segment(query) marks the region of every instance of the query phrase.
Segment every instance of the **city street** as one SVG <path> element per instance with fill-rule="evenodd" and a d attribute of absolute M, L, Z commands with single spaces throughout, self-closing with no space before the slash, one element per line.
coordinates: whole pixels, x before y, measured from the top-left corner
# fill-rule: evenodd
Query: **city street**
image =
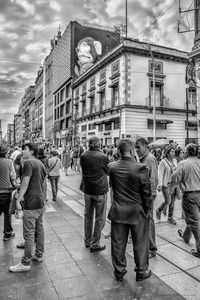
<path fill-rule="evenodd" d="M 14 263 L 18 262 L 23 254 L 23 250 L 17 249 L 16 244 L 23 240 L 22 235 L 22 221 L 13 218 L 13 225 L 16 236 L 11 240 L 6 242 L 0 241 L 0 300 L 14 299 L 23 300 L 49 300 L 66 299 L 95 300 L 99 299 L 120 300 L 137 300 L 141 299 L 164 300 L 170 299 L 177 300 L 181 299 L 200 300 L 200 259 L 191 255 L 190 250 L 195 247 L 193 239 L 190 244 L 185 244 L 177 234 L 177 230 L 184 227 L 184 221 L 181 217 L 181 201 L 176 201 L 175 218 L 177 222 L 176 226 L 167 223 L 166 217 L 162 216 L 161 221 L 156 223 L 156 231 L 158 250 L 158 255 L 150 260 L 150 268 L 153 274 L 151 278 L 140 283 L 136 283 L 134 268 L 132 245 L 128 243 L 127 252 L 127 261 L 128 271 L 123 282 L 118 282 L 114 279 L 110 251 L 110 239 L 105 239 L 104 235 L 109 233 L 110 227 L 109 221 L 106 222 L 102 237 L 102 244 L 106 243 L 106 250 L 99 253 L 91 253 L 84 247 L 83 238 L 83 226 L 84 204 L 83 195 L 79 188 L 81 176 L 72 172 L 67 177 L 62 170 L 57 201 L 53 203 L 48 183 L 48 203 L 44 219 L 45 229 L 45 258 L 43 263 L 32 262 L 32 269 L 27 273 L 12 274 L 8 272 L 8 267 Z M 155 208 L 163 200 L 160 192 L 155 202 Z M 3 218 L 0 218 L 0 229 L 2 233 Z"/>

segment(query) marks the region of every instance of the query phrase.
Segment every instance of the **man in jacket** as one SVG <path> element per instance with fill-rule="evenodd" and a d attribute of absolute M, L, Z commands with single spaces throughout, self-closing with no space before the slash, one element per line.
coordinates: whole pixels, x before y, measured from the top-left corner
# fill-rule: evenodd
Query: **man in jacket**
<path fill-rule="evenodd" d="M 188 243 L 193 233 L 193 235 L 195 240 L 196 248 L 191 250 L 192 255 L 196 256 L 196 257 L 200 258 L 200 161 L 197 156 L 198 154 L 198 146 L 194 144 L 188 144 L 184 150 L 187 157 L 184 161 L 180 161 L 175 172 L 173 173 L 171 183 L 171 187 L 172 191 L 175 186 L 179 185 L 183 193 L 182 204 L 183 210 L 185 214 L 185 221 L 187 225 L 186 229 L 184 233 L 180 230 L 178 231 L 179 235 L 183 238 L 186 243 Z"/>
<path fill-rule="evenodd" d="M 121 156 L 121 160 L 111 163 L 109 171 L 111 187 L 113 191 L 113 199 L 109 213 L 109 218 L 111 221 L 111 253 L 114 270 L 114 275 L 117 280 L 122 281 L 123 277 L 126 273 L 126 259 L 125 254 L 129 231 L 131 231 L 134 253 L 136 280 L 141 281 L 150 277 L 152 272 L 148 269 L 149 261 L 149 220 L 148 215 L 152 205 L 151 191 L 149 178 L 147 168 L 142 164 L 135 162 L 134 155 L 134 147 L 132 141 L 124 139 L 119 142 L 118 146 Z"/>
<path fill-rule="evenodd" d="M 11 238 L 15 236 L 11 223 L 11 216 L 9 213 L 9 207 L 11 200 L 13 186 L 12 185 L 12 181 L 14 181 L 16 177 L 16 176 L 13 163 L 11 159 L 6 158 L 7 151 L 5 147 L 1 145 L 0 146 L 0 216 L 3 212 L 4 214 L 4 227 L 3 234 L 4 232 L 3 239 L 5 241 L 10 240 Z"/>
<path fill-rule="evenodd" d="M 158 164 L 156 159 L 154 155 L 149 151 L 148 146 L 148 142 L 142 137 L 141 137 L 136 140 L 135 148 L 137 152 L 140 162 L 146 166 L 148 170 L 149 174 L 150 182 L 151 186 L 151 190 L 152 206 L 150 210 L 149 217 L 149 258 L 155 257 L 157 252 L 157 249 L 155 237 L 155 223 L 153 217 L 153 210 L 154 202 L 156 198 L 157 194 L 158 176 Z"/>
<path fill-rule="evenodd" d="M 89 141 L 89 150 L 83 153 L 80 157 L 80 163 L 82 170 L 82 180 L 80 188 L 84 193 L 85 204 L 84 223 L 85 239 L 84 237 L 85 246 L 89 248 L 90 246 L 90 252 L 102 251 L 107 247 L 104 245 L 100 245 L 101 232 L 105 224 L 106 215 L 108 184 L 107 176 L 108 172 L 108 168 L 109 160 L 107 156 L 100 151 L 100 140 L 96 137 L 92 137 Z M 93 217 L 95 211 L 95 218 L 94 231 L 93 228 Z"/>
<path fill-rule="evenodd" d="M 25 145 L 24 155 L 23 153 L 24 163 L 22 177 L 22 181 L 18 197 L 16 203 L 17 210 L 21 211 L 22 208 L 20 202 L 24 197 L 24 205 L 23 228 L 23 233 L 25 242 L 24 255 L 20 263 L 9 268 L 9 272 L 25 272 L 31 270 L 31 260 L 35 260 L 39 262 L 43 262 L 44 242 L 43 213 L 44 211 L 44 188 L 46 173 L 46 169 L 44 165 L 41 161 L 37 159 L 38 150 L 37 146 L 31 143 Z M 36 240 L 36 246 L 35 255 L 33 255 L 33 247 L 34 245 L 35 233 L 37 237 Z"/>

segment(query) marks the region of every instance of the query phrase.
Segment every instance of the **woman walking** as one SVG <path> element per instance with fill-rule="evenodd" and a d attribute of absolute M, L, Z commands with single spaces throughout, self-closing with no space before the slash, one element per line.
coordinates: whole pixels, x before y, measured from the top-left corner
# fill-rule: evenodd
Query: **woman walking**
<path fill-rule="evenodd" d="M 71 158 L 69 148 L 65 146 L 65 148 L 62 155 L 62 166 L 64 169 L 65 175 L 68 176 L 68 169 L 70 166 L 71 162 Z"/>
<path fill-rule="evenodd" d="M 61 163 L 59 158 L 57 155 L 57 151 L 53 150 L 51 150 L 50 153 L 50 157 L 48 160 L 48 179 L 50 180 L 52 191 L 53 199 L 51 200 L 55 201 L 57 200 L 58 184 L 58 183 L 60 176 Z"/>
<path fill-rule="evenodd" d="M 158 167 L 158 180 L 159 182 L 158 187 L 158 191 L 162 191 L 163 196 L 164 198 L 164 202 L 157 208 L 156 212 L 156 216 L 159 221 L 161 218 L 161 213 L 162 213 L 167 216 L 167 208 L 168 210 L 168 223 L 175 225 L 176 225 L 176 222 L 173 217 L 175 201 L 176 197 L 176 190 L 171 191 L 170 185 L 172 173 L 176 170 L 177 166 L 177 162 L 175 158 L 175 150 L 173 146 L 169 146 L 165 149 L 164 153 L 164 157 L 161 161 Z"/>

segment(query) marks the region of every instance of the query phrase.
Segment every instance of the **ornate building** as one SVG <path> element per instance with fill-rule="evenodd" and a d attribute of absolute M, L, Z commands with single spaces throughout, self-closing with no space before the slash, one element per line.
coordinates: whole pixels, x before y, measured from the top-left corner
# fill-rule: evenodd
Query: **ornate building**
<path fill-rule="evenodd" d="M 175 140 L 180 146 L 184 146 L 186 139 L 186 101 L 185 78 L 185 69 L 187 62 L 187 57 L 188 53 L 171 48 L 140 42 L 136 40 L 126 39 L 120 45 L 116 47 L 85 73 L 78 78 L 72 86 L 73 92 L 74 114 L 74 119 L 78 128 L 78 132 L 75 137 L 77 142 L 85 142 L 90 136 L 97 135 L 101 140 L 103 145 L 108 144 L 113 144 L 120 138 L 134 138 L 138 135 L 145 137 L 150 143 L 153 139 L 153 66 L 152 55 L 153 55 L 155 66 L 155 91 L 156 121 L 156 138 L 167 138 Z M 196 141 L 197 137 L 196 119 L 196 104 L 191 101 L 189 106 L 190 120 L 191 121 L 189 130 L 192 141 Z M 194 90 L 190 90 L 189 97 L 192 100 Z"/>

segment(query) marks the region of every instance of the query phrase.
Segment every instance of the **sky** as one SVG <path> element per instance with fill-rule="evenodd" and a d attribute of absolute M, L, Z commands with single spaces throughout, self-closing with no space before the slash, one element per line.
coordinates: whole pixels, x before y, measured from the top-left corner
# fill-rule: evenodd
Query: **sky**
<path fill-rule="evenodd" d="M 27 87 L 34 84 L 38 70 L 44 59 L 50 53 L 50 41 L 56 34 L 60 25 L 62 34 L 70 21 L 79 20 L 87 20 L 91 23 L 110 26 L 125 24 L 125 8 L 126 0 L 0 0 L 0 118 L 2 121 L 2 128 L 5 133 L 7 127 L 7 123 L 13 123 L 14 114 L 16 114 L 21 100 Z M 178 19 L 180 20 L 180 30 L 193 29 L 192 23 L 193 15 L 190 13 L 182 13 L 180 18 L 178 12 L 178 0 L 127 0 L 128 14 L 128 37 L 135 38 L 145 41 L 150 41 L 161 45 L 188 51 L 192 49 L 194 37 L 194 32 L 184 33 L 177 33 Z M 181 0 L 181 6 L 182 10 L 193 7 L 194 0 Z"/>

